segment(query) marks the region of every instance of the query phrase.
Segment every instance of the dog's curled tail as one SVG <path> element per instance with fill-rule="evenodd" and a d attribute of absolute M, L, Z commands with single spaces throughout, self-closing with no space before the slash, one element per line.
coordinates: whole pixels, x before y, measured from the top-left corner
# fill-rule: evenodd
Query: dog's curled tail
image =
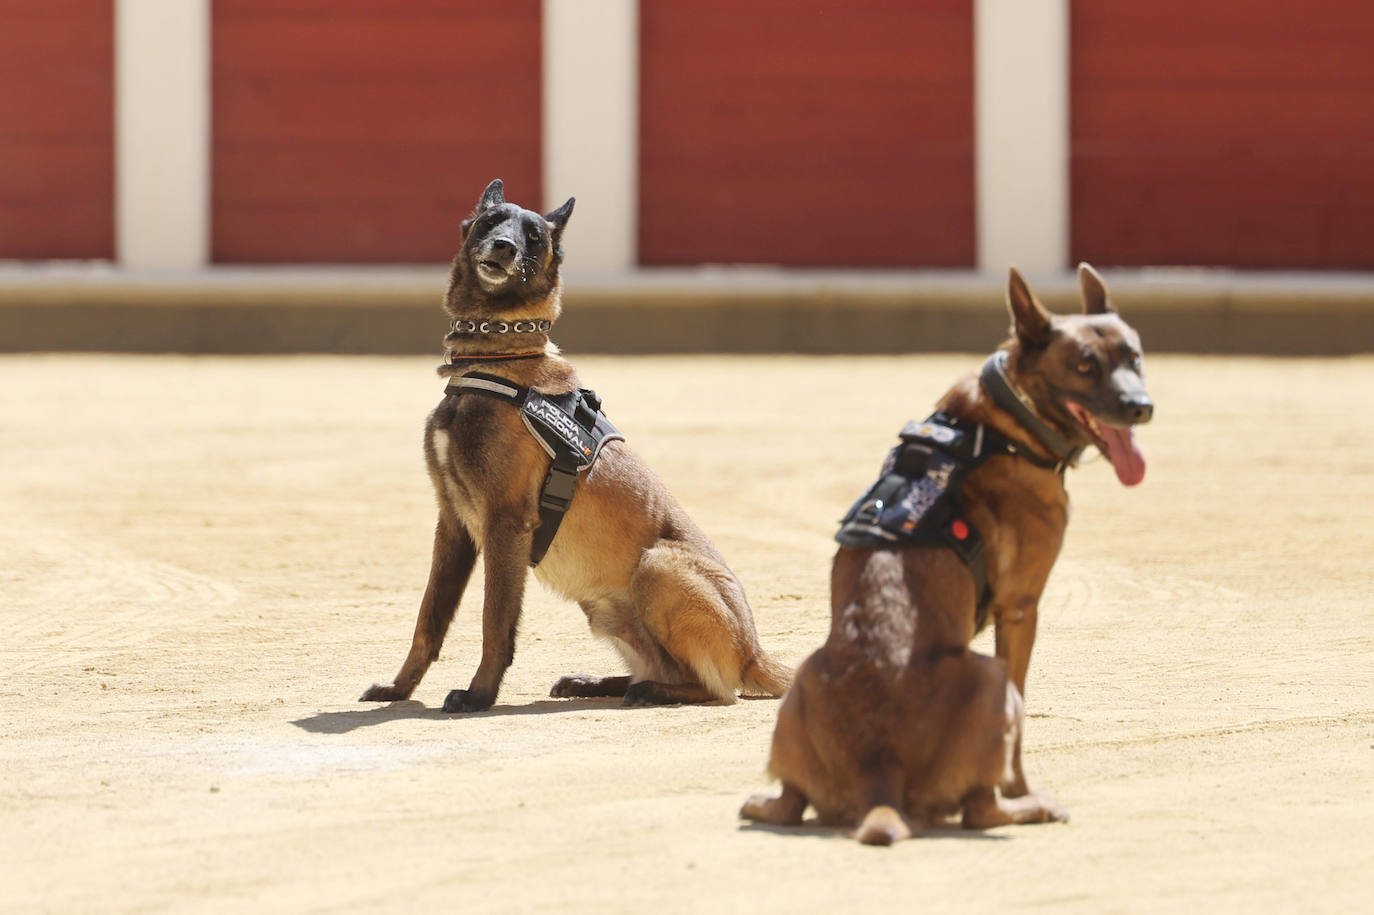
<path fill-rule="evenodd" d="M 760 650 L 754 656 L 746 666 L 742 674 L 742 691 L 745 695 L 781 697 L 791 685 L 793 674 L 792 670 L 785 665 L 778 663 Z"/>

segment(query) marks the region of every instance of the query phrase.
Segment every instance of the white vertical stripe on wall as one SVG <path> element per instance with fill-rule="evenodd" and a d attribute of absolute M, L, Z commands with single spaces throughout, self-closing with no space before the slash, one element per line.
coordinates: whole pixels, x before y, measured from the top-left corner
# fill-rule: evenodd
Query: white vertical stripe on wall
<path fill-rule="evenodd" d="M 975 0 L 975 40 L 976 178 L 978 266 L 985 271 L 1004 271 L 1010 263 L 1032 272 L 1060 271 L 1067 266 L 1069 218 L 1068 167 L 1068 76 L 1069 32 L 1068 0 Z"/>
<path fill-rule="evenodd" d="M 578 198 L 565 245 L 569 269 L 627 270 L 637 263 L 638 96 L 638 0 L 543 0 L 543 179 L 546 210 L 558 206 L 571 195 Z"/>
<path fill-rule="evenodd" d="M 209 47 L 210 0 L 115 0 L 115 106 L 116 258 L 123 267 L 164 269 L 204 267 L 209 257 Z"/>

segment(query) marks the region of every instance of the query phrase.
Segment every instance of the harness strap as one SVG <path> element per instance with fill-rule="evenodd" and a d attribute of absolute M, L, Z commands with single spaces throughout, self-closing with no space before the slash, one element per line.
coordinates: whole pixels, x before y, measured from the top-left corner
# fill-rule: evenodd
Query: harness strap
<path fill-rule="evenodd" d="M 1006 372 L 1007 351 L 999 350 L 991 355 L 985 362 L 980 375 L 980 383 L 998 406 L 1010 412 L 1020 425 L 1029 431 L 1056 459 L 1058 472 L 1062 473 L 1065 468 L 1076 464 L 1085 447 L 1075 445 L 1048 424 L 1035 412 L 1027 395 L 1012 383 Z M 1041 466 L 1047 466 L 1044 461 L 1028 453 L 1021 454 Z"/>
<path fill-rule="evenodd" d="M 1050 469 L 1062 474 L 1067 465 L 1065 461 L 1043 458 L 991 427 L 976 423 L 939 411 L 922 423 L 909 423 L 901 432 L 903 440 L 912 440 L 914 433 L 923 433 L 927 426 L 949 427 L 966 434 L 959 438 L 951 445 L 941 445 L 942 449 L 960 459 L 980 462 L 989 457 L 1001 455 L 1017 457 L 1044 469 Z"/>
<path fill-rule="evenodd" d="M 593 391 L 585 389 L 563 395 L 548 395 L 513 383 L 499 376 L 471 372 L 450 378 L 444 393 L 456 396 L 466 391 L 504 401 L 517 408 L 527 429 L 550 457 L 551 463 L 540 489 L 538 507 L 540 522 L 533 535 L 529 565 L 537 566 L 547 553 L 575 494 L 579 473 L 592 466 L 606 442 L 624 439 L 601 411 L 601 401 Z"/>
<path fill-rule="evenodd" d="M 959 557 L 969 570 L 974 580 L 975 595 L 977 594 L 974 633 L 981 631 L 987 622 L 992 594 L 988 581 L 986 558 L 984 554 L 984 541 L 979 531 L 963 517 L 961 511 L 956 511 L 955 516 L 940 529 L 942 539 Z"/>
<path fill-rule="evenodd" d="M 445 361 L 445 366 L 455 366 L 464 363 L 484 363 L 514 361 L 541 358 L 547 354 L 543 351 L 536 351 L 507 354 L 503 353 L 487 354 L 459 354 L 451 350 L 446 350 Z"/>
<path fill-rule="evenodd" d="M 1066 462 L 1043 458 L 993 428 L 940 411 L 922 421 L 906 423 L 899 434 L 901 442 L 890 453 L 879 478 L 844 517 L 836 539 L 843 545 L 859 548 L 895 545 L 946 547 L 952 549 L 969 570 L 974 582 L 976 600 L 975 631 L 980 631 L 987 623 L 992 598 L 983 536 L 968 519 L 963 509 L 963 484 L 969 474 L 987 460 L 1001 456 L 1014 457 L 1062 474 Z"/>
<path fill-rule="evenodd" d="M 1011 456 L 1062 474 L 1066 466 L 1064 462 L 1042 458 L 991 427 L 938 411 L 922 423 L 910 423 L 902 430 L 901 437 L 907 446 L 924 441 L 935 445 L 964 464 L 958 472 L 958 481 L 949 491 L 953 512 L 939 527 L 940 539 L 960 557 L 973 577 L 977 599 L 974 632 L 981 631 L 988 619 L 992 594 L 988 581 L 985 542 L 977 528 L 963 516 L 963 500 L 962 483 L 968 473 L 993 456 Z M 933 437 L 938 436 L 943 433 L 944 442 Z M 902 455 L 899 451 L 898 464 L 902 463 Z"/>

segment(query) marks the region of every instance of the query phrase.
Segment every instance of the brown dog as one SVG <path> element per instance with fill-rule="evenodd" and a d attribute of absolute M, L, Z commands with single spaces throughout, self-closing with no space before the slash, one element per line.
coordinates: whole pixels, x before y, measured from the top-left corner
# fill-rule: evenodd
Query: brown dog
<path fill-rule="evenodd" d="M 880 480 L 850 514 L 838 540 L 879 546 L 841 546 L 832 569 L 832 626 L 827 642 L 803 664 L 779 711 L 768 771 L 783 783 L 780 797 L 753 796 L 741 816 L 773 824 L 798 825 L 809 803 L 827 824 L 858 824 L 858 840 L 885 845 L 961 810 L 966 828 L 1068 819 L 1049 796 L 1028 792 L 1020 760 L 1024 684 L 1042 590 L 1059 551 L 1069 511 L 1062 473 L 1090 443 L 1108 455 L 1124 485 L 1143 480 L 1144 460 L 1129 427 L 1148 420 L 1154 409 L 1143 384 L 1139 336 L 1115 314 L 1101 277 L 1086 264 L 1079 268 L 1085 315 L 1053 316 L 1036 300 L 1016 270 L 1011 271 L 1008 295 L 1015 337 L 988 361 L 981 376 L 963 379 L 943 397 L 935 417 L 907 427 Z M 997 659 L 969 651 L 968 643 L 989 613 L 996 623 Z M 927 542 L 914 546 L 902 538 L 928 529 Z M 933 530 L 915 520 L 922 511 L 933 516 Z"/>
<path fill-rule="evenodd" d="M 790 671 L 762 652 L 742 586 L 703 533 L 600 413 L 594 393 L 580 390 L 576 373 L 547 336 L 561 309 L 561 239 L 575 202 L 571 199 L 546 217 L 505 202 L 501 180 L 490 183 L 471 218 L 462 223 L 462 247 L 453 262 L 445 305 L 454 329 L 445 339 L 451 356 L 439 373 L 450 378 L 445 397 L 426 422 L 425 455 L 440 506 L 431 569 L 409 653 L 393 683 L 374 685 L 361 696 L 363 702 L 407 699 L 437 655 L 479 553 L 484 553 L 485 587 L 481 662 L 468 688 L 451 690 L 442 707 L 449 712 L 483 710 L 492 706 L 513 651 L 528 566 L 551 589 L 579 603 L 594 633 L 611 641 L 629 666 L 629 677 L 566 676 L 553 687 L 553 697 L 623 696 L 626 705 L 734 700 L 738 690 L 780 696 L 790 683 Z"/>

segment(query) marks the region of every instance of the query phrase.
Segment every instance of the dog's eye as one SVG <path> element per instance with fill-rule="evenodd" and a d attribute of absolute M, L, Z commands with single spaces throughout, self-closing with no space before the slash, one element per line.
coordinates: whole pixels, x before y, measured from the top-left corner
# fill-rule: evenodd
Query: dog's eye
<path fill-rule="evenodd" d="M 541 235 L 538 230 L 532 230 L 527 233 L 527 237 L 530 242 L 539 242 L 541 238 Z"/>
<path fill-rule="evenodd" d="M 1090 359 L 1083 359 L 1075 366 L 1077 373 L 1084 375 L 1092 375 L 1096 369 L 1096 363 Z"/>

